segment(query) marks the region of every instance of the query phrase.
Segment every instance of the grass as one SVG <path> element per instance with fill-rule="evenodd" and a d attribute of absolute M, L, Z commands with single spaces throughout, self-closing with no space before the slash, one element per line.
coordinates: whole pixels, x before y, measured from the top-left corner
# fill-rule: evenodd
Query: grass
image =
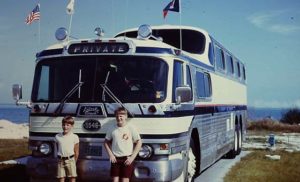
<path fill-rule="evenodd" d="M 4 161 L 12 159 L 14 159 L 29 155 L 31 154 L 31 152 L 28 148 L 28 139 L 0 139 L 0 161 Z M 17 182 L 15 181 L 22 182 L 26 182 L 30 180 L 26 174 L 26 166 L 22 165 L 15 165 L 9 164 L 11 165 L 0 164 L 0 177 L 1 181 L 10 182 Z"/>
<path fill-rule="evenodd" d="M 224 179 L 224 182 L 257 182 L 280 182 L 285 181 L 294 182 L 299 181 L 300 177 L 300 172 L 299 174 L 300 166 L 300 152 L 294 153 L 290 153 L 282 151 L 276 151 L 274 154 L 281 156 L 281 160 L 275 161 L 266 158 L 265 155 L 271 153 L 268 151 L 263 151 L 257 150 L 242 158 L 240 162 L 235 165 L 226 176 Z"/>
<path fill-rule="evenodd" d="M 277 161 L 271 160 L 265 157 L 266 154 L 270 154 L 270 152 L 265 150 L 254 150 L 253 152 L 246 156 L 242 158 L 240 162 L 233 166 L 224 178 L 224 182 L 264 182 L 280 182 L 285 181 L 294 182 L 299 181 L 300 177 L 300 162 L 300 152 L 290 153 L 283 151 L 278 150 L 271 153 L 274 155 L 280 155 L 281 159 Z M 300 133 L 300 125 L 294 125 L 284 124 L 270 119 L 266 119 L 258 121 L 248 121 L 247 126 L 247 131 L 248 135 L 264 136 L 270 132 L 275 133 Z M 264 138 L 257 138 L 255 142 L 260 142 L 264 143 L 266 142 Z"/>
<path fill-rule="evenodd" d="M 0 139 L 0 161 L 3 161 L 18 158 L 32 154 L 31 153 L 31 152 L 28 148 L 28 139 Z"/>

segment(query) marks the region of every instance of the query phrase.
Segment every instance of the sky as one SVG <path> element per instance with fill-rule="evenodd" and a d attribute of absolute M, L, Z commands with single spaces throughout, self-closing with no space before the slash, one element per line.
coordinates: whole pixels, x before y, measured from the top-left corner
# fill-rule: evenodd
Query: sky
<path fill-rule="evenodd" d="M 181 24 L 205 29 L 219 42 L 243 62 L 245 63 L 247 76 L 248 106 L 277 108 L 284 107 L 300 107 L 300 59 L 298 55 L 300 51 L 300 0 L 294 0 L 181 0 L 181 14 L 170 11 L 164 20 L 162 10 L 171 0 L 75 0 L 75 12 L 72 17 L 71 36 L 78 38 L 95 38 L 94 31 L 95 27 L 100 26 L 105 30 L 105 37 L 110 37 L 125 29 L 136 27 L 143 24 L 156 25 L 166 24 L 179 25 L 181 15 Z M 30 100 L 36 53 L 57 42 L 54 35 L 57 28 L 62 27 L 70 28 L 70 16 L 66 12 L 67 0 L 28 0 L 24 1 L 16 0 L 1 0 L 0 5 L 0 104 L 14 103 L 11 92 L 12 85 L 17 83 L 23 85 L 23 101 Z M 24 24 L 26 17 L 33 9 L 40 2 L 41 19 L 29 25 Z"/>

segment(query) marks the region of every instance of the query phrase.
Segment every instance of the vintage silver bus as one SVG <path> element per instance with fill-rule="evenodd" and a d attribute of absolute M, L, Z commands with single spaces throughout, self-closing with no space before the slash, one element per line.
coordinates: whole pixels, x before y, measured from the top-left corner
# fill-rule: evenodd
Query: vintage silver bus
<path fill-rule="evenodd" d="M 65 30 L 60 28 L 57 32 L 58 43 L 38 53 L 36 57 L 36 64 L 30 104 L 31 108 L 29 126 L 29 147 L 32 151 L 32 156 L 28 161 L 27 168 L 32 180 L 45 180 L 55 176 L 55 165 L 57 158 L 57 150 L 54 140 L 55 134 L 61 132 L 61 120 L 66 115 L 72 115 L 75 120 L 74 131 L 80 138 L 80 156 L 77 164 L 79 177 L 82 181 L 96 180 L 105 181 L 110 179 L 110 162 L 103 145 L 105 134 L 108 127 L 115 123 L 114 110 L 118 107 L 123 106 L 130 112 L 129 121 L 137 127 L 141 135 L 143 145 L 136 160 L 132 181 L 191 181 L 205 169 L 222 157 L 233 158 L 241 152 L 242 141 L 245 135 L 245 125 L 247 114 L 247 92 L 245 67 L 243 63 L 205 31 L 199 28 L 167 25 L 157 26 L 142 25 L 138 28 L 128 30 L 118 33 L 114 38 L 103 38 L 97 29 L 98 38 L 92 39 L 69 40 Z M 13 85 L 13 96 L 20 104 L 21 94 L 21 85 Z"/>

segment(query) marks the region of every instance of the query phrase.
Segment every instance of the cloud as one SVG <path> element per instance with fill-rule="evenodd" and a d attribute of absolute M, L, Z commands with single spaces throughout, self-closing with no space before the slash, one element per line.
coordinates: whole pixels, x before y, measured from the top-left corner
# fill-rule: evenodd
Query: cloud
<path fill-rule="evenodd" d="M 295 25 L 290 23 L 294 23 L 295 21 L 293 16 L 291 16 L 291 12 L 287 10 L 279 10 L 277 11 L 271 11 L 255 13 L 247 18 L 253 25 L 259 28 L 272 32 L 284 34 L 289 34 L 297 32 L 300 30 L 300 25 Z"/>

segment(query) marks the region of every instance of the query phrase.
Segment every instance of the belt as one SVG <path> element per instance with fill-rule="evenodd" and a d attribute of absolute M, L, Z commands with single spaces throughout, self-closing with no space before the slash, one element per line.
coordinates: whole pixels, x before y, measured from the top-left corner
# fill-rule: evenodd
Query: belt
<path fill-rule="evenodd" d="M 63 157 L 59 155 L 57 155 L 58 158 L 64 160 L 70 159 L 74 157 L 74 155 L 69 156 L 67 157 Z"/>
<path fill-rule="evenodd" d="M 127 159 L 129 157 L 125 156 L 121 156 L 123 157 L 116 157 L 116 159 L 122 159 L 120 160 L 124 159 Z"/>

